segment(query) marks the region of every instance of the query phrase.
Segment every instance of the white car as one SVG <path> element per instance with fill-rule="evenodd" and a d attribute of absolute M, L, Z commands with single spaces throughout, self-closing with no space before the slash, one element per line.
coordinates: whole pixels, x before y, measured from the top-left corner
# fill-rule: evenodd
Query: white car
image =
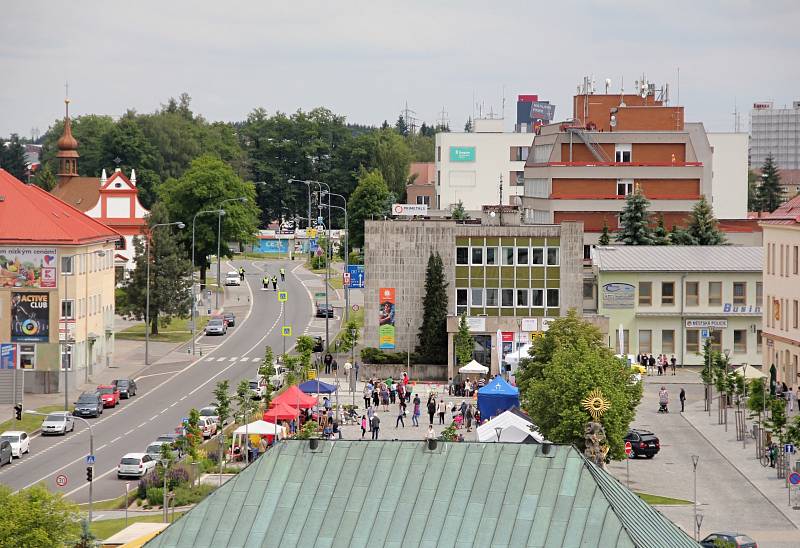
<path fill-rule="evenodd" d="M 200 409 L 199 412 L 201 418 L 206 417 L 211 419 L 219 425 L 219 415 L 216 406 L 207 406 Z M 227 418 L 226 420 L 226 426 L 227 424 Z"/>
<path fill-rule="evenodd" d="M 218 428 L 216 420 L 209 417 L 200 417 L 198 425 L 202 433 L 203 439 L 209 439 L 217 433 Z"/>
<path fill-rule="evenodd" d="M 29 452 L 29 447 L 30 439 L 26 432 L 22 431 L 4 431 L 0 436 L 0 441 L 7 441 L 10 443 L 12 450 L 12 457 L 20 458 L 24 454 Z"/>
<path fill-rule="evenodd" d="M 59 434 L 63 435 L 74 430 L 74 421 L 71 413 L 63 411 L 51 413 L 46 417 L 41 426 L 42 435 L 55 434 Z"/>
<path fill-rule="evenodd" d="M 235 271 L 231 271 L 226 274 L 224 282 L 226 286 L 241 286 L 241 279 L 239 273 Z"/>
<path fill-rule="evenodd" d="M 128 453 L 123 456 L 118 467 L 117 476 L 119 478 L 131 476 L 136 477 L 143 477 L 152 469 L 156 467 L 156 461 L 148 453 Z"/>

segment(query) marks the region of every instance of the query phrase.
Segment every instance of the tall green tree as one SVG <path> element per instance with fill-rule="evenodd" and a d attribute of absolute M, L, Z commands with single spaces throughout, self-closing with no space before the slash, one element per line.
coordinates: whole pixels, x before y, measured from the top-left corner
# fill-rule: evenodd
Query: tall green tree
<path fill-rule="evenodd" d="M 718 221 L 714 216 L 712 207 L 707 201 L 704 195 L 701 199 L 694 205 L 687 230 L 692 239 L 696 245 L 711 246 L 724 244 L 726 240 L 724 235 L 719 229 Z"/>
<path fill-rule="evenodd" d="M 0 167 L 21 181 L 27 182 L 27 176 L 28 170 L 25 159 L 25 147 L 17 134 L 12 134 L 6 143 L 0 138 Z"/>
<path fill-rule="evenodd" d="M 627 196 L 625 205 L 620 215 L 620 225 L 619 230 L 616 236 L 616 241 L 622 242 L 626 245 L 653 245 L 654 241 L 651 229 L 648 208 L 650 203 L 641 191 L 637 185 L 635 190 Z"/>
<path fill-rule="evenodd" d="M 108 170 L 113 169 L 116 164 L 106 162 L 104 144 L 107 135 L 116 124 L 110 116 L 88 114 L 71 119 L 71 125 L 72 133 L 79 145 L 78 151 L 80 155 L 78 163 L 78 172 L 80 176 L 99 177 L 104 168 Z M 57 155 L 57 141 L 63 133 L 64 122 L 63 118 L 55 121 L 41 139 L 42 148 L 41 161 L 43 165 L 48 165 L 55 174 L 58 168 Z M 143 166 L 132 166 L 138 170 Z"/>
<path fill-rule="evenodd" d="M 272 399 L 272 395 L 273 387 L 270 379 L 277 374 L 274 365 L 274 355 L 271 346 L 265 346 L 264 356 L 258 370 L 259 377 L 264 385 L 264 392 L 262 395 L 262 403 L 264 409 L 268 409 Z"/>
<path fill-rule="evenodd" d="M 362 170 L 358 184 L 348 203 L 350 236 L 350 245 L 357 248 L 364 247 L 364 221 L 370 219 L 374 216 L 379 217 L 389 214 L 393 196 L 380 172 L 376 170 L 369 172 Z"/>
<path fill-rule="evenodd" d="M 158 334 L 159 326 L 164 326 L 174 317 L 184 317 L 188 314 L 191 303 L 191 285 L 187 275 L 192 268 L 176 232 L 180 232 L 176 226 L 160 226 L 153 229 L 156 224 L 170 223 L 170 216 L 164 203 L 158 202 L 153 206 L 147 219 L 150 242 L 149 251 L 150 259 L 150 308 L 149 312 L 151 333 Z M 147 288 L 147 263 L 148 259 L 144 239 L 149 235 L 135 238 L 135 257 L 136 267 L 124 289 L 126 298 L 119 312 L 139 320 L 146 318 Z"/>
<path fill-rule="evenodd" d="M 380 171 L 389 189 L 398 200 L 402 200 L 405 195 L 409 174 L 409 168 L 412 158 L 412 153 L 405 141 L 397 132 L 390 130 L 381 130 L 374 133 L 375 145 L 375 156 L 373 165 Z"/>
<path fill-rule="evenodd" d="M 429 256 L 426 272 L 425 289 L 425 295 L 423 299 L 423 320 L 419 332 L 419 342 L 416 351 L 426 363 L 437 364 L 443 364 L 447 362 L 448 343 L 447 326 L 448 295 L 447 290 L 448 284 L 445 277 L 443 262 L 438 252 Z"/>
<path fill-rule="evenodd" d="M 0 506 L 4 509 L 0 514 L 0 548 L 73 546 L 79 540 L 81 531 L 79 510 L 76 504 L 63 497 L 60 493 L 51 493 L 42 483 L 14 493 L 10 488 L 0 484 Z"/>
<path fill-rule="evenodd" d="M 231 415 L 231 407 L 230 386 L 229 381 L 226 379 L 216 383 L 213 393 L 214 395 L 214 403 L 220 423 L 220 429 L 227 421 Z"/>
<path fill-rule="evenodd" d="M 470 215 L 466 211 L 463 204 L 463 200 L 460 200 L 453 206 L 451 214 L 451 218 L 455 220 L 465 220 L 470 218 Z"/>
<path fill-rule="evenodd" d="M 401 114 L 395 124 L 395 131 L 399 134 L 406 137 L 409 133 L 409 128 L 407 122 Z"/>
<path fill-rule="evenodd" d="M 459 320 L 459 328 L 454 340 L 456 357 L 458 365 L 463 366 L 469 363 L 473 358 L 475 343 L 474 338 L 470 332 L 466 318 L 466 314 L 462 314 Z"/>
<path fill-rule="evenodd" d="M 40 168 L 33 178 L 32 183 L 49 192 L 57 185 L 57 180 L 49 164 L 42 164 Z"/>
<path fill-rule="evenodd" d="M 193 462 L 197 462 L 199 458 L 199 448 L 203 440 L 202 432 L 199 426 L 200 416 L 199 412 L 196 408 L 192 408 L 189 412 L 185 426 L 186 430 L 186 434 L 187 450 L 189 455 Z"/>
<path fill-rule="evenodd" d="M 103 166 L 117 166 L 127 173 L 134 169 L 137 173 L 137 186 L 139 197 L 144 207 L 150 208 L 154 202 L 156 188 L 161 180 L 159 173 L 162 160 L 156 147 L 147 139 L 138 122 L 136 112 L 128 111 L 120 119 L 103 137 L 102 148 L 102 160 Z M 99 176 L 98 172 L 92 176 Z M 79 170 L 81 164 L 79 160 Z"/>
<path fill-rule="evenodd" d="M 669 236 L 670 243 L 673 245 L 696 245 L 693 237 L 689 234 L 688 230 L 681 228 L 677 227 L 677 225 L 673 225 L 670 231 Z"/>
<path fill-rule="evenodd" d="M 256 407 L 256 406 L 252 398 L 248 380 L 242 379 L 238 385 L 233 399 L 236 405 L 236 421 L 242 420 L 242 424 L 249 422 L 252 414 Z"/>
<path fill-rule="evenodd" d="M 656 227 L 653 232 L 654 245 L 670 245 L 669 233 L 665 227 L 663 214 L 659 212 L 658 218 L 658 222 Z"/>
<path fill-rule="evenodd" d="M 610 236 L 609 227 L 608 223 L 606 219 L 604 219 L 601 234 L 597 243 L 602 246 L 608 246 L 610 243 Z"/>
<path fill-rule="evenodd" d="M 766 158 L 761 170 L 761 176 L 762 180 L 758 190 L 758 202 L 761 211 L 768 212 L 772 212 L 780 206 L 785 201 L 784 190 L 780 183 L 781 179 L 778 167 L 775 165 L 773 156 L 770 154 Z"/>

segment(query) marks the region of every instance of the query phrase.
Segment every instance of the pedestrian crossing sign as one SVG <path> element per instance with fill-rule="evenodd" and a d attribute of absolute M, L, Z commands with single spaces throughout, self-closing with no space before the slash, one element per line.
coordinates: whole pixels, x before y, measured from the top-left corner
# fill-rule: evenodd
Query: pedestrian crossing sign
<path fill-rule="evenodd" d="M 283 326 L 281 329 L 281 333 L 283 337 L 288 337 L 292 336 L 292 327 L 290 326 Z"/>
<path fill-rule="evenodd" d="M 278 294 L 278 301 L 281 302 L 287 302 L 288 300 L 288 291 L 279 291 Z"/>

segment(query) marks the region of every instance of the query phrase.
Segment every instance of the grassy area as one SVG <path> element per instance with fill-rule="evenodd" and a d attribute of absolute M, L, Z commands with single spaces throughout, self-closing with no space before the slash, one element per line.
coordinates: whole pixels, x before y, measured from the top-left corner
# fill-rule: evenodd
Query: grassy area
<path fill-rule="evenodd" d="M 159 327 L 159 334 L 150 336 L 151 341 L 176 343 L 189 341 L 191 338 L 191 321 L 187 318 L 173 318 L 169 324 L 165 327 Z M 128 340 L 144 341 L 145 337 L 144 323 L 133 325 L 115 334 L 116 339 Z M 196 333 L 201 333 L 209 318 L 204 316 L 200 316 L 197 321 Z"/>
<path fill-rule="evenodd" d="M 328 283 L 329 286 L 334 289 L 343 289 L 343 281 L 341 275 L 332 275 L 329 280 Z"/>
<path fill-rule="evenodd" d="M 40 427 L 45 418 L 41 416 L 28 414 L 23 414 L 21 422 L 15 419 L 11 419 L 4 422 L 0 423 L 0 432 L 11 430 L 20 430 L 30 433 Z M 61 405 L 51 405 L 38 408 L 34 410 L 41 413 L 48 413 L 56 411 L 63 411 L 65 406 Z M 69 409 L 70 411 L 74 408 L 70 405 Z"/>
<path fill-rule="evenodd" d="M 692 501 L 661 496 L 638 492 L 637 495 L 649 504 L 654 505 L 691 505 Z"/>
<path fill-rule="evenodd" d="M 121 496 L 113 499 L 102 501 L 93 502 L 93 511 L 106 510 L 120 510 L 124 509 L 125 494 Z M 136 499 L 137 489 L 138 483 L 132 481 L 129 493 L 128 498 L 131 503 Z M 82 510 L 88 511 L 88 503 L 78 504 L 78 507 Z"/>
<path fill-rule="evenodd" d="M 349 321 L 355 321 L 358 326 L 359 330 L 364 327 L 364 311 L 362 307 L 357 311 L 350 310 Z M 346 324 L 344 320 L 344 314 L 341 320 L 341 325 L 339 331 L 334 338 L 331 345 L 333 349 L 336 345 L 338 340 L 343 336 L 344 330 Z"/>
<path fill-rule="evenodd" d="M 91 530 L 97 538 L 102 540 L 110 537 L 125 528 L 125 518 L 111 519 L 107 520 L 93 521 L 91 525 Z M 129 517 L 128 521 L 128 525 L 139 522 L 154 523 L 162 522 L 163 516 L 160 511 L 151 516 L 143 516 Z M 176 520 L 183 514 L 177 511 L 174 516 Z M 170 511 L 170 520 L 172 520 L 172 514 Z"/>

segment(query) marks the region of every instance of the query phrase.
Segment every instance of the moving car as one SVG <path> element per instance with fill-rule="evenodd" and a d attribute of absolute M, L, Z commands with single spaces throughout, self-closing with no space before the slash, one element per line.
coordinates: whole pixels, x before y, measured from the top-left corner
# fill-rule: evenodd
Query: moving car
<path fill-rule="evenodd" d="M 104 407 L 114 408 L 120 403 L 120 392 L 112 385 L 97 385 L 97 392 L 103 402 Z"/>
<path fill-rule="evenodd" d="M 73 411 L 73 416 L 88 417 L 99 417 L 99 415 L 103 413 L 104 404 L 99 394 L 95 393 L 84 393 L 79 396 L 77 403 L 75 401 L 75 407 Z"/>
<path fill-rule="evenodd" d="M 115 386 L 119 392 L 120 398 L 125 399 L 136 395 L 137 387 L 136 382 L 132 379 L 117 379 L 112 381 L 112 386 Z"/>
<path fill-rule="evenodd" d="M 42 435 L 55 434 L 65 435 L 68 431 L 70 432 L 74 430 L 74 421 L 71 414 L 67 411 L 58 411 L 49 414 L 42 423 L 41 430 Z"/>
<path fill-rule="evenodd" d="M 29 452 L 29 444 L 30 440 L 26 432 L 22 431 L 4 431 L 0 436 L 0 441 L 8 441 L 11 445 L 13 457 L 20 458 L 24 454 Z"/>
<path fill-rule="evenodd" d="M 227 327 L 223 319 L 216 318 L 212 318 L 205 327 L 204 330 L 205 335 L 224 335 L 227 331 Z"/>
<path fill-rule="evenodd" d="M 241 281 L 239 273 L 235 271 L 229 271 L 226 275 L 224 281 L 225 286 L 241 286 Z"/>
<path fill-rule="evenodd" d="M 202 433 L 203 439 L 209 439 L 217 433 L 217 421 L 209 417 L 202 417 L 201 415 L 198 425 Z"/>
<path fill-rule="evenodd" d="M 334 309 L 332 305 L 328 304 L 326 308 L 325 303 L 316 303 L 316 311 L 315 316 L 319 318 L 319 317 L 326 318 L 324 317 L 334 318 Z"/>
<path fill-rule="evenodd" d="M 650 431 L 639 429 L 631 429 L 625 437 L 625 441 L 629 441 L 631 444 L 634 458 L 643 455 L 647 458 L 652 458 L 660 451 L 660 442 L 656 435 Z"/>
<path fill-rule="evenodd" d="M 228 327 L 232 327 L 235 326 L 235 314 L 232 312 L 225 312 L 223 315 L 223 319 Z"/>
<path fill-rule="evenodd" d="M 10 442 L 4 440 L 0 440 L 0 466 L 6 464 L 10 464 L 12 461 L 12 450 Z"/>
<path fill-rule="evenodd" d="M 117 474 L 118 478 L 131 476 L 136 477 L 144 477 L 156 464 L 156 460 L 146 453 L 128 453 L 123 456 L 118 466 Z"/>
<path fill-rule="evenodd" d="M 721 545 L 726 546 L 732 546 L 738 548 L 758 548 L 757 542 L 748 536 L 740 533 L 730 532 L 722 532 L 718 533 L 713 533 L 709 535 L 700 542 L 700 545 L 705 548 L 716 548 Z"/>

